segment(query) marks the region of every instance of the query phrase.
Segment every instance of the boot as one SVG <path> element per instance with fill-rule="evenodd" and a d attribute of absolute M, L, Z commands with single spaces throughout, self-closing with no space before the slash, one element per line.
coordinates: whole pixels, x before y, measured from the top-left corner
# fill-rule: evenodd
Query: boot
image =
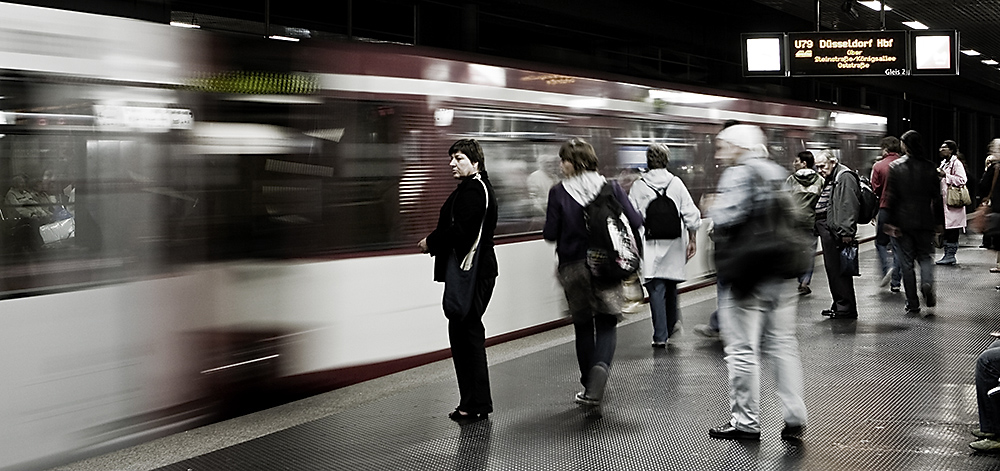
<path fill-rule="evenodd" d="M 953 265 L 957 263 L 956 255 L 958 248 L 958 243 L 944 243 L 944 249 L 945 253 L 943 257 L 939 260 L 935 262 L 938 265 Z"/>

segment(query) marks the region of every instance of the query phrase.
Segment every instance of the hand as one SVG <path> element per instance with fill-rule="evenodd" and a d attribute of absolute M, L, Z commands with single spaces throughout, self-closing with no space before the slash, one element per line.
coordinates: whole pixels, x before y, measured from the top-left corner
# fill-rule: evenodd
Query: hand
<path fill-rule="evenodd" d="M 692 237 L 687 244 L 686 256 L 686 260 L 690 260 L 695 254 L 697 250 L 696 245 L 696 241 Z"/>
<path fill-rule="evenodd" d="M 419 249 L 420 249 L 422 253 L 429 253 L 429 249 L 427 243 L 427 238 L 425 237 L 419 241 L 417 245 Z"/>
<path fill-rule="evenodd" d="M 843 236 L 842 235 L 841 240 L 842 245 L 847 246 L 852 244 L 854 240 L 854 237 L 850 236 Z"/>
<path fill-rule="evenodd" d="M 896 226 L 888 224 L 883 224 L 883 231 L 887 234 L 892 237 L 900 237 L 902 234 L 899 228 Z"/>

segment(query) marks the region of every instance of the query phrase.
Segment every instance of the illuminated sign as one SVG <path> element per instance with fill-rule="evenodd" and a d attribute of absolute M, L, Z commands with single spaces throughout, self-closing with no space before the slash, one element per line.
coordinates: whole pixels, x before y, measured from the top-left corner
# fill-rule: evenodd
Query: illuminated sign
<path fill-rule="evenodd" d="M 909 75 L 906 34 L 902 31 L 878 31 L 876 32 L 832 32 L 788 33 L 788 39 L 790 47 L 789 72 L 791 76 L 888 75 Z"/>
<path fill-rule="evenodd" d="M 918 31 L 881 31 L 770 33 L 746 33 L 742 35 L 743 76 L 800 77 L 829 76 L 898 76 L 921 75 L 957 75 L 959 71 L 959 33 L 953 30 L 945 31 L 922 30 Z"/>

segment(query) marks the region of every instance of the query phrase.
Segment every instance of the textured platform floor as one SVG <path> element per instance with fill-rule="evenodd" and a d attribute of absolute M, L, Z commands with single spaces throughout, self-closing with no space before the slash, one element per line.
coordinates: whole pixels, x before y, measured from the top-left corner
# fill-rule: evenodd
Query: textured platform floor
<path fill-rule="evenodd" d="M 932 317 L 908 316 L 903 311 L 903 296 L 879 287 L 872 244 L 863 245 L 861 278 L 855 278 L 860 312 L 859 320 L 829 320 L 818 313 L 831 303 L 821 265 L 817 266 L 812 295 L 799 299 L 798 332 L 810 420 L 803 443 L 794 444 L 780 440 L 781 417 L 767 363 L 762 370 L 762 441 L 758 444 L 709 439 L 707 429 L 728 420 L 728 384 L 720 343 L 695 336 L 690 327 L 705 322 L 715 307 L 714 287 L 682 296 L 685 331 L 677 345 L 663 351 L 650 348 L 651 329 L 647 311 L 619 328 L 618 349 L 602 414 L 586 413 L 571 402 L 579 384 L 569 329 L 517 354 L 490 352 L 492 383 L 496 412 L 486 421 L 459 427 L 445 416 L 457 403 L 457 388 L 449 364 L 438 365 L 435 373 L 369 399 L 354 399 L 348 407 L 333 407 L 322 417 L 165 466 L 162 470 L 383 470 L 387 469 L 524 470 L 633 470 L 1000 470 L 1000 457 L 975 453 L 966 445 L 974 439 L 968 431 L 978 427 L 973 376 L 974 359 L 990 342 L 989 332 L 1000 329 L 1000 276 L 988 273 L 996 253 L 976 248 L 979 239 L 963 240 L 958 267 L 937 267 L 939 304 Z M 61 469 L 135 469 L 132 465 L 113 466 L 94 460 Z M 216 425 L 203 441 L 238 423 Z M 183 440 L 161 445 L 177 448 Z"/>

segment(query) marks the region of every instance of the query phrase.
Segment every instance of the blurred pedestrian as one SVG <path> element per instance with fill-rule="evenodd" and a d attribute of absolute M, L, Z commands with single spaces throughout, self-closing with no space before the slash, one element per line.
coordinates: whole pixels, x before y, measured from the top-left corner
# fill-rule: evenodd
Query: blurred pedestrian
<path fill-rule="evenodd" d="M 823 310 L 821 314 L 833 318 L 858 318 L 856 297 L 853 282 L 854 273 L 842 264 L 841 252 L 844 248 L 857 245 L 857 227 L 856 223 L 860 208 L 859 191 L 859 180 L 853 171 L 839 162 L 839 158 L 830 150 L 824 150 L 816 157 L 816 166 L 819 172 L 825 179 L 825 185 L 816 206 L 816 228 L 822 246 L 824 263 L 833 300 L 830 309 Z"/>
<path fill-rule="evenodd" d="M 965 204 L 960 204 L 953 206 L 947 203 L 948 187 L 963 188 L 967 183 L 967 176 L 964 164 L 960 158 L 957 144 L 951 140 L 944 140 L 939 149 L 941 159 L 938 169 L 938 174 L 941 180 L 940 185 L 940 192 L 944 200 L 945 228 L 943 237 L 944 255 L 936 264 L 941 265 L 953 265 L 957 263 L 956 255 L 959 247 L 959 236 L 966 229 L 968 217 Z"/>
<path fill-rule="evenodd" d="M 890 292 L 899 292 L 901 281 L 901 273 L 896 255 L 891 252 L 892 243 L 890 235 L 884 230 L 889 200 L 885 191 L 890 165 L 899 158 L 902 151 L 899 139 L 893 136 L 885 136 L 880 143 L 882 158 L 872 166 L 871 180 L 873 191 L 879 199 L 879 209 L 876 221 L 875 248 L 879 259 L 882 278 L 880 284 L 881 288 L 890 285 Z"/>
<path fill-rule="evenodd" d="M 823 178 L 814 169 L 815 161 L 813 153 L 807 150 L 798 153 L 792 164 L 794 172 L 786 181 L 786 186 L 791 192 L 806 218 L 809 233 L 813 235 L 812 240 L 811 253 L 816 254 L 817 237 L 814 230 L 815 221 L 815 206 L 820 196 L 824 183 Z M 810 285 L 813 272 L 815 256 L 809 258 L 808 269 L 798 277 L 798 294 L 807 295 L 811 293 Z"/>
<path fill-rule="evenodd" d="M 581 376 L 580 380 L 585 389 L 575 395 L 574 402 L 587 406 L 598 406 L 602 401 L 616 346 L 616 328 L 624 303 L 621 280 L 604 280 L 593 276 L 586 263 L 589 232 L 584 210 L 598 195 L 605 185 L 610 185 L 615 197 L 621 205 L 631 227 L 636 231 L 642 224 L 642 217 L 633 208 L 624 190 L 614 181 L 608 181 L 598 173 L 598 159 L 593 147 L 582 139 L 574 138 L 562 145 L 559 152 L 564 179 L 549 191 L 546 220 L 543 232 L 544 239 L 555 242 L 558 259 L 558 277 L 563 287 L 574 325 L 576 353 Z"/>
<path fill-rule="evenodd" d="M 498 217 L 497 200 L 486 171 L 484 152 L 477 140 L 464 138 L 454 143 L 448 151 L 453 177 L 459 180 L 458 186 L 449 196 L 440 211 L 436 229 L 417 244 L 421 251 L 435 257 L 434 280 L 446 283 L 444 304 L 449 323 L 448 327 L 449 339 L 460 392 L 460 403 L 448 417 L 460 423 L 485 419 L 493 410 L 485 345 L 485 329 L 482 319 L 493 292 L 498 271 L 493 239 Z M 450 275 L 458 270 L 471 273 L 465 281 Z M 458 293 L 454 300 L 450 293 Z"/>
<path fill-rule="evenodd" d="M 654 144 L 648 147 L 646 154 L 648 171 L 630 189 L 629 196 L 634 206 L 642 215 L 644 223 L 644 245 L 642 271 L 645 286 L 648 292 L 653 329 L 652 344 L 653 348 L 663 348 L 679 331 L 680 314 L 677 303 L 677 285 L 686 279 L 684 270 L 686 263 L 696 254 L 696 237 L 700 223 L 701 215 L 683 181 L 668 170 L 670 151 L 665 144 Z"/>
<path fill-rule="evenodd" d="M 998 168 L 1000 163 L 1000 138 L 996 138 L 991 141 L 988 148 L 990 154 L 987 157 L 985 161 L 985 170 L 978 184 L 978 194 L 984 195 L 981 204 L 985 204 L 990 207 L 992 212 L 1000 212 L 1000 198 L 993 198 L 992 195 L 997 192 L 995 188 L 997 177 L 1000 176 L 1000 172 Z M 983 247 L 997 251 L 996 263 L 994 267 L 990 268 L 990 273 L 1000 273 L 1000 237 L 990 235 L 983 233 Z"/>
<path fill-rule="evenodd" d="M 926 156 L 919 133 L 911 129 L 901 136 L 903 155 L 890 166 L 886 189 L 888 201 L 887 218 L 884 228 L 893 237 L 894 253 L 899 262 L 906 299 L 906 313 L 919 313 L 920 309 L 914 264 L 918 264 L 920 268 L 920 291 L 928 308 L 937 305 L 934 287 L 934 264 L 932 258 L 934 235 L 943 231 L 944 216 L 939 179 L 935 164 Z"/>
<path fill-rule="evenodd" d="M 727 423 L 709 430 L 709 435 L 714 438 L 759 440 L 761 431 L 759 419 L 760 355 L 768 356 L 775 370 L 777 390 L 785 424 L 781 436 L 788 439 L 799 439 L 807 421 L 807 412 L 802 397 L 803 381 L 795 331 L 795 306 L 793 302 L 792 281 L 784 278 L 784 272 L 794 268 L 784 266 L 777 256 L 765 262 L 746 268 L 745 280 L 730 272 L 720 279 L 718 316 L 725 348 L 730 387 L 731 416 Z M 758 228 L 796 217 L 794 204 L 783 186 L 788 175 L 782 168 L 767 158 L 766 138 L 759 127 L 748 125 L 736 125 L 723 130 L 716 138 L 716 160 L 735 164 L 723 171 L 717 186 L 719 193 L 707 211 L 715 226 L 713 238 L 727 241 L 725 248 L 731 258 L 761 240 L 740 236 L 746 227 Z M 716 244 L 716 260 L 721 272 L 720 247 Z M 777 239 L 779 248 L 785 244 L 791 252 L 793 245 Z M 787 198 L 787 206 L 776 205 L 778 198 Z M 786 208 L 781 214 L 775 214 L 776 208 Z M 776 237 L 780 232 L 770 232 L 769 236 Z"/>

